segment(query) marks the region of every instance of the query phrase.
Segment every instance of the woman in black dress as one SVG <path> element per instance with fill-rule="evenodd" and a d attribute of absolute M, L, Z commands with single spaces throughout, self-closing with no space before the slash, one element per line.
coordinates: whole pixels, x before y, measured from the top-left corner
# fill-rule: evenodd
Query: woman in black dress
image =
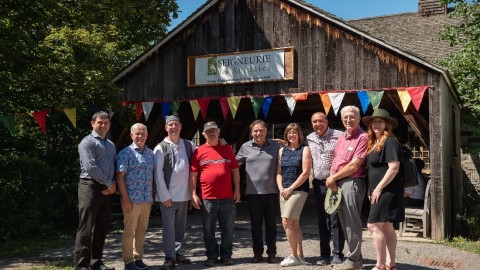
<path fill-rule="evenodd" d="M 371 270 L 396 269 L 395 256 L 397 242 L 394 225 L 404 220 L 403 191 L 403 183 L 398 173 L 400 165 L 400 158 L 401 156 L 400 145 L 391 130 L 397 126 L 397 120 L 390 117 L 388 111 L 382 109 L 378 109 L 374 111 L 373 115 L 362 119 L 365 124 L 368 128 L 368 143 L 367 155 L 369 187 L 369 196 L 371 204 L 367 227 L 372 234 L 377 257 L 376 266 Z"/>

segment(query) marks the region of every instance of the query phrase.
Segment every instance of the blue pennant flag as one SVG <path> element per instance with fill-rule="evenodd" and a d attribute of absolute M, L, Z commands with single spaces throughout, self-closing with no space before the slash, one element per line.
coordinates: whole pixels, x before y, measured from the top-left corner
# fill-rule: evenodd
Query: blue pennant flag
<path fill-rule="evenodd" d="M 171 103 L 169 102 L 162 102 L 161 104 L 163 117 L 169 116 L 167 115 L 170 113 L 171 109 Z"/>
<path fill-rule="evenodd" d="M 359 90 L 361 91 L 357 91 L 357 95 L 360 102 L 362 108 L 363 114 L 365 114 L 370 104 L 370 100 L 366 91 L 364 90 Z"/>
<path fill-rule="evenodd" d="M 265 118 L 267 118 L 272 101 L 273 98 L 271 97 L 265 97 L 265 98 L 262 104 L 262 110 Z"/>

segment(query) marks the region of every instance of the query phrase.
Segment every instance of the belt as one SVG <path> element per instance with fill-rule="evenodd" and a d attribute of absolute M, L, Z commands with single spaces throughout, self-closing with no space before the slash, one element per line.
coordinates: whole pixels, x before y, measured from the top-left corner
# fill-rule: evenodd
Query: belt
<path fill-rule="evenodd" d="M 324 182 L 327 180 L 325 179 L 320 179 L 315 178 L 312 180 L 316 181 L 315 180 L 317 181 Z"/>

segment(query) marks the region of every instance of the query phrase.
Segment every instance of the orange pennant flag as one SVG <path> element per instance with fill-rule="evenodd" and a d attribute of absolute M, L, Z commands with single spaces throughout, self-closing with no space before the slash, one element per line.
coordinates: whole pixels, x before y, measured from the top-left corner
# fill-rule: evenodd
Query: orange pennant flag
<path fill-rule="evenodd" d="M 320 93 L 321 100 L 325 111 L 325 114 L 328 115 L 329 111 L 331 108 L 331 102 L 329 97 L 327 93 Z"/>
<path fill-rule="evenodd" d="M 296 93 L 291 95 L 294 100 L 296 101 L 307 100 L 308 96 L 308 93 Z"/>

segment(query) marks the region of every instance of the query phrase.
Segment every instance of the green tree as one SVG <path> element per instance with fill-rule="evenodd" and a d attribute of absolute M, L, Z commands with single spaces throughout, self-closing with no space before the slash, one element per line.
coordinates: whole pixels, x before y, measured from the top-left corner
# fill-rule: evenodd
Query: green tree
<path fill-rule="evenodd" d="M 461 23 L 447 26 L 441 34 L 440 38 L 444 40 L 448 40 L 452 46 L 460 45 L 461 49 L 447 58 L 439 62 L 450 71 L 456 86 L 460 94 L 462 103 L 469 112 L 466 116 L 468 121 L 476 126 L 480 123 L 480 0 L 442 0 L 443 3 L 453 5 L 454 9 L 449 16 L 460 19 Z"/>
<path fill-rule="evenodd" d="M 178 7 L 176 1 L 170 0 L 1 0 L 0 5 L 0 96 L 0 115 L 15 115 L 16 134 L 11 134 L 0 123 L 0 187 L 0 240 L 48 235 L 76 223 L 76 185 L 78 178 L 77 146 L 82 137 L 90 132 L 89 120 L 92 106 L 105 110 L 115 111 L 114 120 L 134 121 L 130 118 L 121 115 L 130 109 L 117 105 L 117 99 L 120 93 L 111 82 L 112 78 L 124 66 L 164 36 L 172 18 L 176 18 Z M 47 131 L 43 134 L 28 112 L 48 110 Z M 61 109 L 77 107 L 77 129 L 73 128 Z"/>

